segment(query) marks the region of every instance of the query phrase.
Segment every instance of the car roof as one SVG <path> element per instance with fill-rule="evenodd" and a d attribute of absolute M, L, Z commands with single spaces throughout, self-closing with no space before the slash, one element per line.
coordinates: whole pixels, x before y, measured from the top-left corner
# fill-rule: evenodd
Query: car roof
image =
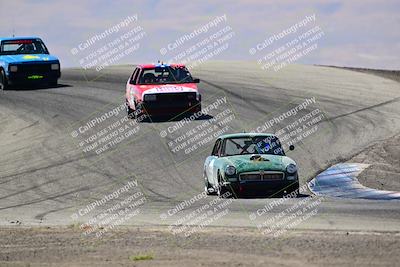
<path fill-rule="evenodd" d="M 138 64 L 137 67 L 146 68 L 164 67 L 185 67 L 185 65 L 184 64 L 180 64 L 174 63 L 168 64 L 154 63 L 152 64 Z"/>
<path fill-rule="evenodd" d="M 233 134 L 228 134 L 219 136 L 220 139 L 226 139 L 235 138 L 248 137 L 269 136 L 275 136 L 274 134 L 270 133 L 235 133 Z"/>
<path fill-rule="evenodd" d="M 28 36 L 30 37 L 22 36 L 19 36 L 15 37 L 0 37 L 0 41 L 8 41 L 13 40 L 28 39 L 28 40 L 31 39 L 41 39 L 41 38 L 34 36 Z"/>

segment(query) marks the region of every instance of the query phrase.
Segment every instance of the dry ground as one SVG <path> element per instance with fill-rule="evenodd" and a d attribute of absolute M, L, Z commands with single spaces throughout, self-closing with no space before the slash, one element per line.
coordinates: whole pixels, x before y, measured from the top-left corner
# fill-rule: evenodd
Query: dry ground
<path fill-rule="evenodd" d="M 400 250 L 399 233 L 375 233 L 316 231 L 292 231 L 278 237 L 264 236 L 256 229 L 228 228 L 209 228 L 189 237 L 177 236 L 170 233 L 167 228 L 160 227 L 156 228 L 125 228 L 110 232 L 100 239 L 89 239 L 81 234 L 77 228 L 38 228 L 22 229 L 12 228 L 0 230 L 0 266 L 128 266 L 183 266 L 187 267 L 198 266 L 377 266 L 395 266 L 400 259 Z"/>

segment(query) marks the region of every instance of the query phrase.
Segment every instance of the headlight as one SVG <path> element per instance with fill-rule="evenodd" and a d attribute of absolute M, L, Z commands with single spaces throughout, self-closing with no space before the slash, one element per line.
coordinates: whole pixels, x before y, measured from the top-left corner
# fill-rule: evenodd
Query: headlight
<path fill-rule="evenodd" d="M 149 94 L 151 95 L 145 95 L 144 98 L 145 101 L 155 101 L 156 99 L 156 95 L 152 94 L 154 95 Z"/>
<path fill-rule="evenodd" d="M 236 172 L 236 168 L 233 166 L 227 166 L 225 170 L 225 173 L 228 175 L 234 175 Z"/>
<path fill-rule="evenodd" d="M 59 70 L 60 69 L 60 65 L 58 64 L 51 64 L 51 70 Z"/>
<path fill-rule="evenodd" d="M 16 66 L 10 66 L 9 68 L 10 72 L 17 72 L 18 71 L 18 67 Z"/>
<path fill-rule="evenodd" d="M 297 170 L 297 166 L 294 164 L 290 164 L 286 167 L 286 171 L 290 174 L 292 174 L 296 172 Z"/>

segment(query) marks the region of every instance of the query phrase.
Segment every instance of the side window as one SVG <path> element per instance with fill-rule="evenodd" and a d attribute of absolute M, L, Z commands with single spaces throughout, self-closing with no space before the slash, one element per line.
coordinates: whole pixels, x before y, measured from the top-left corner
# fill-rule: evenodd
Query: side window
<path fill-rule="evenodd" d="M 225 154 L 225 150 L 226 138 L 223 142 L 223 140 L 220 141 L 219 149 L 218 150 L 218 154 L 219 156 L 223 156 Z"/>
<path fill-rule="evenodd" d="M 138 70 L 138 68 L 136 68 L 133 73 L 130 80 L 130 84 L 135 84 L 134 80 L 134 76 L 135 77 Z"/>
<path fill-rule="evenodd" d="M 211 155 L 213 156 L 217 156 L 219 155 L 219 151 L 221 146 L 221 142 L 222 143 L 220 139 L 218 139 L 215 144 Z"/>
<path fill-rule="evenodd" d="M 138 68 L 136 68 L 132 76 L 130 83 L 132 84 L 136 84 L 138 74 L 140 69 Z"/>
<path fill-rule="evenodd" d="M 141 68 L 138 68 L 138 70 L 135 77 L 135 82 L 136 84 L 140 84 L 139 79 L 142 75 L 143 71 Z"/>

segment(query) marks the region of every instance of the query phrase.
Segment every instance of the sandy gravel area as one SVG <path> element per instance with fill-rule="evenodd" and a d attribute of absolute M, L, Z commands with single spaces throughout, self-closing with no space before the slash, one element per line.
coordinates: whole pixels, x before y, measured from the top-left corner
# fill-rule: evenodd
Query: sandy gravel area
<path fill-rule="evenodd" d="M 358 178 L 362 184 L 368 187 L 376 189 L 394 191 L 400 191 L 400 135 L 399 135 L 373 145 L 363 151 L 351 159 L 349 162 L 353 162 L 370 164 L 370 166 L 361 173 Z"/>
<path fill-rule="evenodd" d="M 100 239 L 90 239 L 83 237 L 78 228 L 10 228 L 0 230 L 0 266 L 157 266 L 184 266 L 188 267 L 197 266 L 395 266 L 400 259 L 400 233 L 391 233 L 377 232 L 373 233 L 353 232 L 313 231 L 293 231 L 277 237 L 260 235 L 258 229 L 228 228 L 210 228 L 187 237 L 171 234 L 167 228 L 124 228 L 108 233 Z"/>

